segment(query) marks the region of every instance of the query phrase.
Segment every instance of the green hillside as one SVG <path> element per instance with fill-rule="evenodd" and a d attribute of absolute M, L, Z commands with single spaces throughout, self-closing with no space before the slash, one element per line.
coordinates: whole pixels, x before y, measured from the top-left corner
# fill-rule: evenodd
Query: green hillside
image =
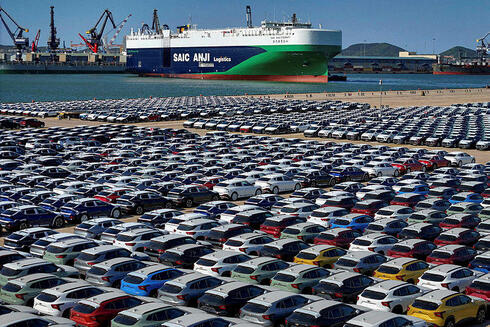
<path fill-rule="evenodd" d="M 445 56 L 451 56 L 456 58 L 465 57 L 476 57 L 476 51 L 462 46 L 455 46 L 441 53 L 440 54 L 440 55 Z"/>
<path fill-rule="evenodd" d="M 407 51 L 402 48 L 388 43 L 366 43 L 364 44 L 354 44 L 343 50 L 341 53 L 342 56 L 388 56 L 393 57 L 393 56 L 397 57 L 400 51 Z"/>

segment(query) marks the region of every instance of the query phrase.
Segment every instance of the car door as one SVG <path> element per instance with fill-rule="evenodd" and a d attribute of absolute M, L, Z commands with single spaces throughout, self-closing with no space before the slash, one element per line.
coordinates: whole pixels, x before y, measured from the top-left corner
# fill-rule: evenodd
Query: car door
<path fill-rule="evenodd" d="M 38 216 L 39 225 L 48 226 L 50 226 L 52 222 L 52 214 L 48 211 L 42 208 L 39 207 L 34 210 L 36 210 L 37 218 Z"/>
<path fill-rule="evenodd" d="M 30 208 L 23 210 L 23 212 L 22 212 L 25 217 L 27 221 L 30 226 L 39 226 L 41 221 L 36 209 L 34 208 Z"/>

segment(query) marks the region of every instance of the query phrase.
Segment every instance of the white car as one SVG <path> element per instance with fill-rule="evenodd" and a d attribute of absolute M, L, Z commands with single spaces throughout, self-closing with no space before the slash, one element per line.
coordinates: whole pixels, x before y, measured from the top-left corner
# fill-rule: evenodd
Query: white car
<path fill-rule="evenodd" d="M 409 305 L 411 305 L 416 298 L 428 292 L 429 290 L 406 282 L 395 280 L 386 280 L 366 288 L 358 297 L 357 304 L 378 311 L 387 311 L 399 314 L 401 314 L 407 311 Z"/>
<path fill-rule="evenodd" d="M 231 222 L 236 216 L 237 215 L 243 212 L 251 210 L 266 210 L 261 207 L 255 205 L 246 204 L 242 205 L 238 205 L 233 207 L 231 207 L 224 212 L 220 214 L 219 220 L 224 222 L 227 223 L 231 223 Z"/>
<path fill-rule="evenodd" d="M 42 314 L 53 316 L 64 317 L 69 316 L 70 311 L 80 300 L 92 297 L 104 293 L 106 290 L 89 284 L 83 281 L 78 281 L 76 282 L 63 284 L 52 288 L 45 289 L 34 299 L 33 308 Z"/>
<path fill-rule="evenodd" d="M 158 230 L 150 228 L 139 228 L 128 231 L 118 233 L 116 237 L 113 242 L 113 245 L 116 246 L 128 249 L 130 251 L 143 251 L 144 247 L 150 246 L 150 240 L 155 237 L 158 237 L 169 233 L 170 232 Z"/>
<path fill-rule="evenodd" d="M 456 166 L 460 167 L 464 165 L 464 164 L 473 163 L 475 162 L 475 157 L 463 152 L 451 152 L 447 154 L 444 158 L 449 161 L 451 166 Z"/>
<path fill-rule="evenodd" d="M 370 251 L 378 253 L 383 254 L 387 253 L 398 241 L 398 239 L 392 236 L 386 234 L 378 233 L 369 233 L 369 234 L 358 237 L 351 242 L 349 249 L 351 251 Z"/>
<path fill-rule="evenodd" d="M 405 206 L 395 205 L 391 205 L 382 208 L 376 212 L 374 217 L 375 219 L 376 220 L 388 218 L 399 219 L 406 221 L 408 218 L 414 211 L 412 208 Z"/>
<path fill-rule="evenodd" d="M 289 177 L 282 174 L 272 174 L 261 177 L 256 183 L 255 181 L 255 185 L 261 188 L 263 192 L 271 192 L 275 194 L 282 192 L 290 192 L 301 188 L 300 182 L 294 180 Z"/>
<path fill-rule="evenodd" d="M 374 310 L 359 315 L 351 319 L 346 322 L 345 326 L 372 327 L 398 326 L 417 327 L 428 327 L 427 323 L 423 320 L 418 318 L 406 315 L 396 314 L 389 312 L 382 312 Z"/>
<path fill-rule="evenodd" d="M 175 216 L 168 221 L 165 225 L 165 229 L 167 232 L 174 233 L 176 230 L 179 224 L 185 221 L 188 221 L 196 219 L 206 218 L 207 216 L 203 214 L 197 213 L 186 213 L 186 214 Z"/>
<path fill-rule="evenodd" d="M 242 252 L 251 255 L 258 255 L 261 251 L 263 249 L 264 245 L 274 241 L 274 239 L 266 235 L 258 233 L 246 233 L 238 236 L 233 237 L 227 240 L 223 245 L 223 250 L 227 250 L 231 251 Z"/>
<path fill-rule="evenodd" d="M 356 197 L 351 193 L 346 191 L 336 190 L 332 190 L 334 191 L 327 192 L 323 194 L 315 200 L 315 203 L 320 206 L 324 205 L 328 199 L 333 198 L 347 196 Z"/>
<path fill-rule="evenodd" d="M 313 223 L 326 227 L 330 227 L 330 220 L 346 215 L 350 212 L 347 209 L 338 207 L 323 207 L 316 209 L 307 217 L 307 221 Z"/>
<path fill-rule="evenodd" d="M 264 173 L 263 172 L 255 171 L 248 171 L 250 172 L 245 172 L 237 176 L 237 178 L 246 180 L 248 182 L 252 184 L 254 184 L 258 179 L 264 175 Z"/>
<path fill-rule="evenodd" d="M 252 184 L 244 179 L 233 179 L 229 180 L 226 180 L 219 183 L 214 186 L 213 190 L 219 194 L 221 198 L 226 199 L 231 199 L 233 202 L 241 198 L 249 197 L 262 194 L 262 189 L 258 186 Z"/>
<path fill-rule="evenodd" d="M 247 255 L 233 251 L 218 250 L 218 251 L 212 253 L 204 256 L 199 259 L 194 265 L 194 271 L 209 275 L 218 276 L 223 276 L 228 277 L 231 275 L 231 271 L 240 263 L 242 263 L 251 259 L 251 257 Z"/>
<path fill-rule="evenodd" d="M 358 199 L 362 199 L 367 193 L 382 190 L 393 190 L 388 186 L 376 184 L 374 185 L 369 185 L 362 188 L 358 191 L 356 192 L 356 196 Z"/>
<path fill-rule="evenodd" d="M 180 223 L 175 230 L 175 234 L 186 235 L 190 236 L 196 239 L 203 239 L 208 236 L 212 228 L 220 226 L 221 224 L 215 220 L 204 218 L 199 219 L 194 219 Z"/>
<path fill-rule="evenodd" d="M 453 291 L 462 292 L 473 282 L 473 280 L 483 275 L 485 273 L 475 271 L 471 269 L 451 264 L 442 264 L 426 271 L 419 279 L 417 285 L 432 289 L 442 289 L 446 288 Z"/>
<path fill-rule="evenodd" d="M 371 162 L 366 164 L 360 169 L 368 173 L 370 177 L 392 176 L 396 177 L 400 175 L 400 173 L 398 169 L 390 164 L 386 162 L 380 163 L 373 163 Z"/>
<path fill-rule="evenodd" d="M 289 215 L 298 217 L 302 218 L 306 218 L 311 215 L 314 210 L 318 209 L 318 206 L 316 204 L 306 203 L 293 203 L 282 207 L 279 212 L 279 214 L 284 215 Z"/>

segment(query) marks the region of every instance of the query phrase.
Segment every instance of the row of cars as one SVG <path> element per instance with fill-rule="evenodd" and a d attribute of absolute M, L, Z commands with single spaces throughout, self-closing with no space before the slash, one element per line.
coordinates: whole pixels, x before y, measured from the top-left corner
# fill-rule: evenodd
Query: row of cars
<path fill-rule="evenodd" d="M 5 116 L 0 116 L 0 129 L 9 129 L 32 128 L 43 128 L 45 125 L 45 123 L 34 118 L 25 118 Z"/>
<path fill-rule="evenodd" d="M 85 220 L 75 228 L 75 235 L 58 233 L 46 228 L 26 229 L 36 223 L 32 221 L 5 239 L 4 246 L 16 251 L 30 249 L 31 254 L 40 258 L 6 262 L 0 273 L 7 285 L 22 274 L 37 281 L 33 273 L 52 273 L 61 279 L 82 275 L 88 287 L 100 289 L 105 293 L 80 292 L 75 304 L 65 306 L 63 286 L 46 287 L 34 294 L 28 304 L 44 314 L 69 317 L 81 326 L 152 324 L 169 326 L 224 325 L 249 323 L 263 325 L 330 325 L 374 326 L 395 324 L 425 326 L 424 319 L 439 326 L 473 319 L 484 320 L 486 292 L 485 262 L 486 240 L 475 234 L 483 235 L 488 166 L 472 163 L 473 157 L 461 164 L 445 153 L 371 146 L 212 133 L 202 137 L 184 131 L 105 125 L 94 127 L 4 133 L 4 147 L 24 153 L 10 160 L 19 164 L 0 173 L 6 188 L 22 186 L 22 191 L 6 192 L 3 199 L 19 209 L 17 202 L 33 201 L 29 208 L 42 208 L 70 222 Z M 410 161 L 397 176 L 367 173 L 359 168 L 360 160 L 393 164 L 397 157 Z M 132 211 L 124 209 L 140 195 L 154 195 L 166 202 Z M 247 203 L 242 207 L 230 201 L 245 181 L 256 191 L 241 195 Z M 0 291 L 8 301 L 27 297 L 23 285 Z M 123 223 L 118 219 L 121 212 L 137 213 L 139 222 Z M 89 213 L 88 208 L 98 207 L 101 202 L 113 211 Z M 162 301 L 169 308 L 182 309 L 178 318 L 163 310 Z M 194 212 L 184 213 L 170 207 L 196 205 Z M 452 314 L 439 314 L 449 306 L 455 307 Z M 294 192 L 287 200 L 276 193 Z M 435 161 L 423 159 L 427 155 L 443 157 Z M 65 204 L 82 202 L 83 209 Z M 458 235 L 471 232 L 472 240 Z M 222 316 L 237 314 L 241 320 Z M 317 186 L 334 188 L 329 193 Z M 42 186 L 46 190 L 34 190 L 34 186 Z M 90 219 L 106 215 L 118 217 Z M 150 313 L 160 318 L 146 319 Z M 469 261 L 476 265 L 463 268 Z M 30 215 L 39 218 L 39 210 Z"/>

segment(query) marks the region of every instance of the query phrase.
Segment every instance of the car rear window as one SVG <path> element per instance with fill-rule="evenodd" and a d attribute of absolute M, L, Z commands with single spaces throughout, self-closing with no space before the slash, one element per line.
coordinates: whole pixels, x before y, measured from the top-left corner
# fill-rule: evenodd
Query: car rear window
<path fill-rule="evenodd" d="M 3 276 L 7 276 L 9 277 L 18 275 L 22 271 L 13 269 L 4 266 L 1 271 L 1 273 Z"/>
<path fill-rule="evenodd" d="M 208 259 L 200 258 L 202 259 L 199 259 L 196 263 L 197 265 L 208 266 L 208 267 L 213 266 L 216 264 L 216 261 L 215 261 Z"/>
<path fill-rule="evenodd" d="M 86 304 L 82 303 L 78 303 L 73 309 L 73 311 L 78 312 L 84 314 L 89 314 L 95 311 L 96 309 L 96 307 Z"/>
<path fill-rule="evenodd" d="M 431 273 L 424 273 L 422 277 L 421 278 L 425 280 L 431 281 L 440 282 L 444 280 L 445 276 Z"/>
<path fill-rule="evenodd" d="M 305 252 L 300 252 L 299 254 L 298 252 L 297 258 L 308 260 L 312 260 L 316 258 L 317 256 L 316 254 Z"/>
<path fill-rule="evenodd" d="M 381 225 L 375 224 L 371 224 L 366 228 L 369 230 L 380 231 L 384 230 L 384 227 Z"/>
<path fill-rule="evenodd" d="M 286 274 L 279 273 L 275 275 L 273 279 L 276 281 L 285 282 L 293 282 L 296 278 L 296 276 L 287 274 Z"/>
<path fill-rule="evenodd" d="M 62 253 L 66 251 L 66 248 L 54 246 L 52 246 L 51 245 L 47 247 L 46 252 L 53 253 Z"/>
<path fill-rule="evenodd" d="M 360 239 L 356 239 L 351 243 L 353 244 L 361 246 L 368 246 L 372 244 L 372 242 L 368 240 Z"/>
<path fill-rule="evenodd" d="M 411 251 L 411 248 L 408 246 L 399 245 L 395 245 L 394 247 L 393 245 L 392 251 L 397 252 L 407 253 Z"/>
<path fill-rule="evenodd" d="M 391 266 L 387 266 L 383 265 L 379 267 L 377 271 L 381 273 L 392 274 L 397 274 L 400 270 L 401 269 Z"/>
<path fill-rule="evenodd" d="M 451 253 L 443 251 L 438 251 L 436 250 L 431 253 L 430 257 L 443 259 L 447 259 L 450 258 L 451 254 Z"/>
<path fill-rule="evenodd" d="M 234 272 L 244 274 L 250 274 L 254 272 L 255 270 L 256 269 L 252 269 L 254 268 L 238 265 L 234 270 Z"/>
<path fill-rule="evenodd" d="M 355 262 L 357 261 L 341 258 L 336 262 L 336 265 L 350 267 L 355 267 L 358 263 L 359 262 Z"/>
<path fill-rule="evenodd" d="M 134 325 L 138 320 L 137 318 L 129 316 L 119 313 L 114 319 L 113 321 L 119 324 L 126 325 Z"/>
<path fill-rule="evenodd" d="M 21 286 L 12 283 L 8 283 L 2 287 L 2 290 L 9 292 L 19 292 L 17 291 L 21 290 Z"/>
<path fill-rule="evenodd" d="M 300 231 L 299 229 L 291 228 L 287 228 L 283 230 L 283 232 L 284 234 L 297 235 L 301 232 Z"/>
<path fill-rule="evenodd" d="M 145 279 L 141 277 L 132 275 L 127 275 L 123 280 L 124 282 L 132 284 L 138 284 L 142 283 Z"/>
<path fill-rule="evenodd" d="M 120 235 L 117 235 L 116 240 L 123 242 L 127 242 L 131 241 L 136 237 L 134 236 L 126 235 L 122 234 L 118 234 Z"/>
<path fill-rule="evenodd" d="M 78 260 L 89 261 L 96 260 L 99 256 L 100 255 L 85 253 L 82 252 L 77 258 Z"/>
<path fill-rule="evenodd" d="M 247 303 L 243 308 L 242 310 L 251 312 L 256 313 L 262 313 L 266 312 L 269 308 L 267 306 L 255 303 Z"/>
<path fill-rule="evenodd" d="M 182 291 L 183 288 L 179 286 L 167 283 L 166 283 L 159 289 L 162 291 L 167 293 L 176 294 Z"/>
<path fill-rule="evenodd" d="M 300 208 L 290 207 L 283 207 L 282 209 L 281 207 L 281 212 L 286 213 L 294 213 L 298 211 L 299 209 Z"/>
<path fill-rule="evenodd" d="M 469 286 L 472 288 L 474 288 L 479 290 L 488 291 L 486 292 L 490 291 L 490 283 L 483 282 L 479 281 L 475 281 Z"/>
<path fill-rule="evenodd" d="M 363 297 L 376 300 L 381 300 L 385 298 L 386 296 L 386 294 L 385 293 L 369 290 L 364 290 L 361 295 Z"/>
<path fill-rule="evenodd" d="M 339 219 L 335 219 L 334 224 L 337 225 L 349 225 L 351 222 L 349 220 Z"/>
<path fill-rule="evenodd" d="M 106 274 L 107 272 L 107 270 L 99 267 L 92 267 L 88 272 L 88 273 L 99 276 L 102 275 Z"/>
<path fill-rule="evenodd" d="M 453 235 L 441 234 L 438 238 L 438 240 L 445 241 L 451 241 L 449 242 L 455 241 L 457 240 L 457 236 Z"/>
<path fill-rule="evenodd" d="M 54 295 L 42 292 L 37 297 L 38 300 L 41 301 L 50 303 L 56 301 L 58 297 Z"/>
<path fill-rule="evenodd" d="M 422 300 L 415 300 L 412 306 L 419 309 L 428 310 L 435 310 L 440 306 L 436 303 Z"/>

